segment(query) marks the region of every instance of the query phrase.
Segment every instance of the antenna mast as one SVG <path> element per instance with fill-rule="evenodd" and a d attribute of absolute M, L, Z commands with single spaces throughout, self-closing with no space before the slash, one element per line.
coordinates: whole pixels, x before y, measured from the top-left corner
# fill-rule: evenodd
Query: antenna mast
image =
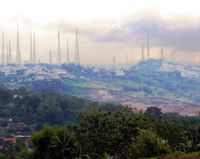
<path fill-rule="evenodd" d="M 61 58 L 60 45 L 60 31 L 58 29 L 58 48 L 57 61 L 60 66 L 61 63 Z"/>
<path fill-rule="evenodd" d="M 76 27 L 75 43 L 75 64 L 79 65 L 80 63 L 79 50 L 78 37 L 78 31 Z"/>
<path fill-rule="evenodd" d="M 162 47 L 160 51 L 160 56 L 161 60 L 164 60 L 164 52 Z"/>
<path fill-rule="evenodd" d="M 150 52 L 149 39 L 149 30 L 147 30 L 147 58 L 150 59 Z"/>
<path fill-rule="evenodd" d="M 33 34 L 33 52 L 32 53 L 33 63 L 36 64 L 36 52 L 35 39 L 35 31 Z"/>
<path fill-rule="evenodd" d="M 4 65 L 5 63 L 5 56 L 4 43 L 4 34 L 3 32 L 2 39 L 2 55 L 1 64 Z"/>
<path fill-rule="evenodd" d="M 52 54 L 50 49 L 49 54 L 49 64 L 52 64 Z"/>
<path fill-rule="evenodd" d="M 70 62 L 69 51 L 69 47 L 68 38 L 67 41 L 67 64 L 71 63 Z"/>
<path fill-rule="evenodd" d="M 32 32 L 30 32 L 30 61 L 32 64 L 33 60 L 33 56 L 32 43 Z"/>
<path fill-rule="evenodd" d="M 144 47 L 142 43 L 141 52 L 141 60 L 145 60 L 144 51 Z"/>
<path fill-rule="evenodd" d="M 16 57 L 16 64 L 21 65 L 21 53 L 19 39 L 19 33 L 18 24 L 17 27 L 17 44 Z"/>

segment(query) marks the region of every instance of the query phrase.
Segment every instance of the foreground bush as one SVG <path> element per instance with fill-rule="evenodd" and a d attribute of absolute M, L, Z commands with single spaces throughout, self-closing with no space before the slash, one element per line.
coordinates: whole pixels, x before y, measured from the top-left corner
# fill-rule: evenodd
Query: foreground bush
<path fill-rule="evenodd" d="M 74 135 L 65 128 L 58 128 L 56 129 L 46 126 L 44 129 L 34 134 L 31 138 L 34 145 L 32 152 L 32 155 L 29 157 L 32 159 L 66 159 L 77 158 L 81 156 L 81 150 L 79 144 Z"/>
<path fill-rule="evenodd" d="M 132 143 L 129 148 L 127 154 L 128 155 L 127 158 L 132 159 L 152 157 L 164 155 L 169 153 L 170 152 L 170 148 L 168 144 L 158 136 L 155 132 L 148 130 L 142 130 L 140 134 L 137 136 L 136 141 Z"/>

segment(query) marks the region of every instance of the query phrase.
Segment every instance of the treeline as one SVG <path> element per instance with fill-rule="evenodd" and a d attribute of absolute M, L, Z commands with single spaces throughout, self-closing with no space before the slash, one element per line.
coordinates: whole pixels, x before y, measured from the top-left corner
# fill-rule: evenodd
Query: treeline
<path fill-rule="evenodd" d="M 39 130 L 46 122 L 50 125 L 61 125 L 67 123 L 78 123 L 80 119 L 79 117 L 79 113 L 91 109 L 95 109 L 93 108 L 99 104 L 92 102 L 73 96 L 60 94 L 55 92 L 51 90 L 47 90 L 39 93 L 32 92 L 22 88 L 14 90 L 11 90 L 0 88 L 0 115 L 1 119 L 12 119 L 15 121 L 22 121 L 28 124 L 35 124 Z M 116 109 L 121 106 L 112 107 L 113 104 L 104 104 L 105 110 L 109 107 Z"/>
<path fill-rule="evenodd" d="M 154 116 L 144 113 L 135 113 L 128 109 L 121 109 L 115 112 L 100 111 L 91 111 L 80 114 L 81 120 L 80 124 L 76 125 L 69 125 L 58 128 L 46 126 L 40 131 L 34 134 L 31 139 L 33 143 L 33 147 L 31 151 L 23 151 L 18 154 L 21 159 L 58 159 L 63 158 L 67 159 L 78 158 L 108 158 L 108 156 L 112 156 L 114 158 L 129 159 L 133 159 L 157 156 L 164 156 L 170 153 L 178 151 L 187 153 L 200 150 L 199 146 L 200 140 L 200 125 L 193 124 L 189 127 L 181 122 L 183 120 L 169 121 L 160 117 Z M 190 125 L 190 121 L 186 124 Z"/>
<path fill-rule="evenodd" d="M 104 159 L 108 158 L 125 159 L 135 159 L 159 156 L 164 156 L 174 152 L 178 152 L 187 153 L 196 151 L 200 151 L 200 129 L 199 118 L 195 117 L 190 117 L 191 120 L 188 119 L 189 117 L 180 116 L 176 114 L 162 114 L 159 108 L 151 107 L 144 113 L 137 113 L 128 108 L 120 108 L 114 111 L 97 110 L 88 111 L 80 114 L 80 124 L 67 125 L 55 128 L 55 127 L 46 126 L 41 130 L 35 133 L 31 138 L 33 145 L 31 151 L 23 151 L 23 153 L 19 154 L 20 158 L 25 159 L 68 159 L 81 158 Z M 174 119 L 171 119 L 172 115 Z"/>
<path fill-rule="evenodd" d="M 19 90 L 1 90 L 0 96 L 1 116 L 8 117 L 9 115 L 18 120 L 23 120 L 27 122 L 34 122 L 33 118 L 35 117 L 37 123 L 39 123 L 38 129 L 43 126 L 44 128 L 33 134 L 31 138 L 32 144 L 33 144 L 30 150 L 22 148 L 17 151 L 3 151 L 7 158 L 32 159 L 64 159 L 85 158 L 104 159 L 109 158 L 130 159 L 149 158 L 147 157 L 163 156 L 175 152 L 189 152 L 200 151 L 200 117 L 196 117 L 182 116 L 176 113 L 165 113 L 163 114 L 159 108 L 153 107 L 148 108 L 145 112 L 135 112 L 131 109 L 127 107 L 123 107 L 112 104 L 102 104 L 86 101 L 82 99 L 70 96 L 62 95 L 49 91 L 38 94 L 21 89 Z M 46 123 L 54 127 L 43 125 Z"/>

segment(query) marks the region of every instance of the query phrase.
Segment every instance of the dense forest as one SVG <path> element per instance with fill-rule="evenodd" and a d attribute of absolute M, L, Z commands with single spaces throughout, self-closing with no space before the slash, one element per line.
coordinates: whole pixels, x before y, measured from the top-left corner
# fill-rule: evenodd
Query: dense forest
<path fill-rule="evenodd" d="M 31 92 L 24 89 L 12 90 L 2 89 L 0 91 L 0 107 L 1 127 L 6 127 L 11 119 L 15 122 L 23 122 L 27 125 L 32 125 L 28 131 L 33 134 L 30 139 L 32 144 L 28 148 L 23 141 L 18 138 L 16 143 L 6 143 L 5 148 L 1 150 L 0 158 L 5 159 L 7 158 L 12 159 L 16 158 L 21 159 L 82 159 L 80 158 L 105 159 L 111 158 L 118 159 L 134 159 L 156 157 L 162 157 L 174 155 L 175 157 L 184 154 L 189 154 L 193 152 L 194 156 L 200 155 L 200 117 L 182 116 L 176 113 L 164 113 L 158 108 L 154 107 L 150 107 L 144 112 L 137 112 L 127 107 L 109 103 L 100 103 L 83 100 L 83 99 L 67 95 L 59 94 L 49 90 L 38 93 Z"/>

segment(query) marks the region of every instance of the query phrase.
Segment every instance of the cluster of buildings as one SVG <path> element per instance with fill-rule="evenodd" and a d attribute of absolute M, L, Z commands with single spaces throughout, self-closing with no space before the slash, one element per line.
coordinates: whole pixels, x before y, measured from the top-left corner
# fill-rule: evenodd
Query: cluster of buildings
<path fill-rule="evenodd" d="M 12 86 L 17 88 L 19 83 L 23 82 L 27 82 L 44 80 L 63 79 L 74 79 L 77 77 L 75 76 L 69 72 L 63 69 L 59 68 L 48 69 L 45 67 L 38 65 L 37 65 L 33 67 L 24 65 L 20 65 L 16 67 L 15 65 L 7 65 L 0 67 L 0 77 L 3 83 L 4 78 L 5 76 L 5 83 L 9 85 L 10 88 L 12 88 Z"/>
<path fill-rule="evenodd" d="M 2 151 L 6 150 L 6 145 L 10 143 L 11 144 L 16 145 L 19 139 L 23 140 L 27 147 L 28 148 L 30 148 L 32 144 L 30 140 L 30 137 L 33 132 L 34 128 L 34 126 L 32 125 L 27 125 L 23 122 L 15 122 L 11 119 L 5 120 L 6 119 L 2 120 L 1 118 L 0 123 L 0 135 L 1 133 L 0 142 L 0 152 L 4 152 Z"/>
<path fill-rule="evenodd" d="M 163 61 L 161 67 L 160 66 L 159 71 L 171 72 L 175 71 L 175 70 L 180 72 L 182 77 L 191 78 L 200 78 L 200 68 L 199 66 L 195 66 L 180 64 L 170 63 L 166 61 Z"/>

